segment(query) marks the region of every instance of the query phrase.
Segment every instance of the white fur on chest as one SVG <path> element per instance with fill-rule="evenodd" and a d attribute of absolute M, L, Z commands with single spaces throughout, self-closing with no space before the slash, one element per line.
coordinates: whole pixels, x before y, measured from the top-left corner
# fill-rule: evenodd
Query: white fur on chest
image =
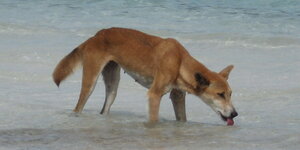
<path fill-rule="evenodd" d="M 124 69 L 125 73 L 129 74 L 134 80 L 144 87 L 149 89 L 153 81 L 153 78 L 140 75 L 139 73 L 127 70 Z"/>

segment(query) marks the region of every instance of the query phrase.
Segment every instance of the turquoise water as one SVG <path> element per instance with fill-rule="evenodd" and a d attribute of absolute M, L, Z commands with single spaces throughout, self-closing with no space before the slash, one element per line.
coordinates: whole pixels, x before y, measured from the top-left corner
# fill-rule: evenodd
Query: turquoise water
<path fill-rule="evenodd" d="M 174 32 L 203 33 L 225 33 L 243 35 L 268 36 L 283 36 L 293 38 L 299 38 L 300 30 L 300 1 L 294 0 L 266 0 L 262 1 L 258 0 L 231 0 L 223 1 L 215 0 L 207 1 L 203 0 L 185 1 L 159 0 L 149 1 L 137 0 L 119 1 L 121 0 L 113 1 L 107 0 L 99 1 L 95 0 L 83 1 L 79 0 L 75 1 L 46 0 L 44 1 L 9 1 L 1 0 L 0 5 L 0 10 L 1 28 L 8 28 L 14 26 L 21 28 L 34 28 L 61 29 L 69 31 L 80 30 L 88 30 L 86 29 L 97 30 L 105 27 L 118 26 L 154 30 L 165 30 Z"/>

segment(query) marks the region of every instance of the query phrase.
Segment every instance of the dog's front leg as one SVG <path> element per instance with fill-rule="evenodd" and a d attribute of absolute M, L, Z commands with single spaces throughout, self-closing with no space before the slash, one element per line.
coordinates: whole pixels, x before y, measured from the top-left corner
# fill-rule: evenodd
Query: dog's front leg
<path fill-rule="evenodd" d="M 172 101 L 173 106 L 177 122 L 178 121 L 184 121 L 184 123 L 187 119 L 186 118 L 185 101 L 185 94 L 186 96 L 185 92 L 182 91 L 177 89 L 173 89 L 170 94 L 170 98 Z"/>
<path fill-rule="evenodd" d="M 148 103 L 149 109 L 149 123 L 154 123 L 158 122 L 159 116 L 159 111 L 160 103 L 162 95 L 162 94 L 157 93 L 150 89 L 148 93 L 148 97 L 149 97 L 148 101 L 149 105 Z"/>

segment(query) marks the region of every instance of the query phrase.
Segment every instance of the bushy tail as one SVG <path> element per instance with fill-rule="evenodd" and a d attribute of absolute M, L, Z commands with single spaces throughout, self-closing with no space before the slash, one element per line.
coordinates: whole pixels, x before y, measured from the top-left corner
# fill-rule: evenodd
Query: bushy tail
<path fill-rule="evenodd" d="M 57 86 L 59 86 L 61 81 L 62 81 L 67 78 L 70 74 L 72 74 L 78 64 L 81 63 L 81 59 L 82 60 L 79 52 L 79 48 L 76 48 L 70 53 L 62 59 L 56 67 L 52 75 L 53 77 L 53 79 Z"/>

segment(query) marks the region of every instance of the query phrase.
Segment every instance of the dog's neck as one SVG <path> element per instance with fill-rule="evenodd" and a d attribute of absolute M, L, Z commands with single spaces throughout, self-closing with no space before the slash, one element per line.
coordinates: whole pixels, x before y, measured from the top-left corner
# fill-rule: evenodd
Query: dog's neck
<path fill-rule="evenodd" d="M 208 77 L 211 72 L 211 71 L 198 61 L 191 56 L 189 54 L 188 57 L 182 57 L 184 58 L 181 63 L 178 79 L 177 77 L 177 84 L 178 88 L 192 94 L 195 94 L 196 92 L 198 83 L 197 82 L 195 76 L 196 73 L 200 73 L 202 76 L 207 77 Z"/>

